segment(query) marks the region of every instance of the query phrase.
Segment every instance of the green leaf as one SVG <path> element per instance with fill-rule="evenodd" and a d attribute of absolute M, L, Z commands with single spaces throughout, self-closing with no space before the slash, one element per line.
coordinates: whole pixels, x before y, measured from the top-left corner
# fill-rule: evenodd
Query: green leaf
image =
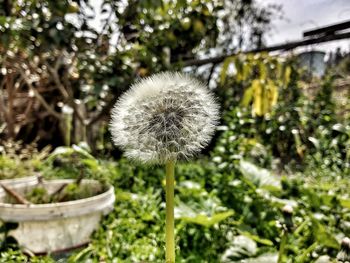
<path fill-rule="evenodd" d="M 338 124 L 334 124 L 332 127 L 332 130 L 338 131 L 338 132 L 346 134 L 346 130 L 347 131 L 343 124 L 339 123 L 336 123 Z"/>
<path fill-rule="evenodd" d="M 80 161 L 85 165 L 93 172 L 94 172 L 98 171 L 99 167 L 99 164 L 97 160 L 93 159 L 84 159 Z"/>
<path fill-rule="evenodd" d="M 242 63 L 243 65 L 242 64 L 241 80 L 243 81 L 247 80 L 250 75 L 251 71 L 252 73 L 251 65 L 247 63 Z"/>
<path fill-rule="evenodd" d="M 226 249 L 221 258 L 221 262 L 229 263 L 234 262 L 236 262 L 236 260 L 241 260 L 256 255 L 257 251 L 257 246 L 255 241 L 250 238 L 243 235 L 238 235 L 240 236 L 235 236 L 231 242 L 231 245 Z"/>
<path fill-rule="evenodd" d="M 248 88 L 247 88 L 244 93 L 243 100 L 242 98 L 241 104 L 242 106 L 247 107 L 251 102 L 253 98 L 254 91 L 254 87 L 252 86 Z"/>
<path fill-rule="evenodd" d="M 267 85 L 268 91 L 269 106 L 269 110 L 271 110 L 271 107 L 275 106 L 277 102 L 278 98 L 278 89 L 277 87 L 272 80 L 268 80 Z"/>
<path fill-rule="evenodd" d="M 344 207 L 350 209 L 350 200 L 348 199 L 340 199 L 340 204 Z"/>
<path fill-rule="evenodd" d="M 252 234 L 249 232 L 243 231 L 245 232 L 239 232 L 243 235 L 257 242 L 258 243 L 268 246 L 273 246 L 273 242 L 272 241 L 268 239 L 260 238 L 259 236 Z"/>
<path fill-rule="evenodd" d="M 188 223 L 192 223 L 201 225 L 206 227 L 210 227 L 220 222 L 233 215 L 235 213 L 232 211 L 228 211 L 226 212 L 218 213 L 211 216 L 209 216 L 201 214 L 197 215 L 194 217 L 181 217 L 180 219 Z"/>
<path fill-rule="evenodd" d="M 327 231 L 326 227 L 313 217 L 311 217 L 313 232 L 317 241 L 321 244 L 327 247 L 333 248 L 335 249 L 339 249 L 339 245 L 337 241 L 333 235 Z"/>
<path fill-rule="evenodd" d="M 228 59 L 227 57 L 223 63 L 222 70 L 221 68 L 220 80 L 220 84 L 223 85 L 224 85 L 226 78 L 227 72 L 229 65 L 233 62 L 235 58 L 233 57 L 228 57 Z"/>
<path fill-rule="evenodd" d="M 254 81 L 253 79 L 252 85 L 254 92 L 253 113 L 254 112 L 256 115 L 261 116 L 264 114 L 263 104 L 265 102 L 263 101 L 264 97 L 264 88 L 262 85 L 260 80 L 255 79 Z"/>
<path fill-rule="evenodd" d="M 268 253 L 266 254 L 260 255 L 259 257 L 247 259 L 248 260 L 244 260 L 245 263 L 277 263 L 278 261 L 278 254 L 276 253 Z"/>
<path fill-rule="evenodd" d="M 260 76 L 259 76 L 261 80 L 266 80 L 267 76 L 267 71 L 265 63 L 263 61 L 259 61 L 259 63 L 258 63 Z"/>
<path fill-rule="evenodd" d="M 319 140 L 313 137 L 308 137 L 308 139 L 315 147 L 315 148 L 319 149 L 320 148 L 320 144 Z"/>
<path fill-rule="evenodd" d="M 290 81 L 291 71 L 291 67 L 289 66 L 287 66 L 284 73 L 284 81 L 286 86 L 288 85 Z"/>
<path fill-rule="evenodd" d="M 240 170 L 244 176 L 252 182 L 258 187 L 260 188 L 264 186 L 273 186 L 275 190 L 281 188 L 280 181 L 280 179 L 269 172 L 268 170 L 260 168 L 253 164 L 249 162 L 242 160 L 241 159 L 240 166 Z"/>

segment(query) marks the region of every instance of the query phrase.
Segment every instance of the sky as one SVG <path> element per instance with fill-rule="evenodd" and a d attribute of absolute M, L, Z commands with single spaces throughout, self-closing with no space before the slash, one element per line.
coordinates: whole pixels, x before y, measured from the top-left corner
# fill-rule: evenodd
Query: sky
<path fill-rule="evenodd" d="M 282 5 L 284 19 L 274 19 L 272 23 L 273 29 L 268 33 L 266 38 L 268 46 L 295 40 L 301 40 L 303 31 L 342 22 L 350 19 L 350 0 L 256 0 L 257 3 L 262 5 L 275 4 Z M 334 51 L 338 47 L 345 51 L 350 51 L 350 39 L 345 39 L 347 40 L 335 41 L 298 48 L 297 51 L 317 50 L 324 51 Z M 103 17 L 99 14 L 92 23 L 97 28 L 101 27 L 99 20 Z M 93 6 L 99 11 L 102 0 L 93 0 Z"/>
<path fill-rule="evenodd" d="M 282 5 L 282 9 L 284 14 L 284 19 L 280 20 L 273 20 L 273 29 L 267 34 L 267 45 L 272 45 L 294 40 L 301 40 L 303 31 L 315 28 L 329 25 L 345 21 L 350 19 L 350 0 L 255 0 L 260 4 L 265 5 L 272 3 Z M 327 51 L 334 50 L 338 47 L 348 51 L 350 50 L 350 39 L 345 39 L 347 40 L 336 41 L 304 47 L 299 49 L 304 50 L 316 50 Z"/>

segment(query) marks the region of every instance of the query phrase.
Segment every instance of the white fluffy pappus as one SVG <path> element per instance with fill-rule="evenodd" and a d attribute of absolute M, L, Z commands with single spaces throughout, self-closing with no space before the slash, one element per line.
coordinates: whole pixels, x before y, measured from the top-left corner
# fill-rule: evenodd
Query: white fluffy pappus
<path fill-rule="evenodd" d="M 130 89 L 122 95 L 113 108 L 110 126 L 109 126 L 114 144 L 124 150 L 127 157 L 146 163 L 164 163 L 171 160 L 176 160 L 187 159 L 195 154 L 208 144 L 215 130 L 219 117 L 219 106 L 210 90 L 204 84 L 188 75 L 180 73 L 163 72 L 141 80 L 132 85 Z"/>

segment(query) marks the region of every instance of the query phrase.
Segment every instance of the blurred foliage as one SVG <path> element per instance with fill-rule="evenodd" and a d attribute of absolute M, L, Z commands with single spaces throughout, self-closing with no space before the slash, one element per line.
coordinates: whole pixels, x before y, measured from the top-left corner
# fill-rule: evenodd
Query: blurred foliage
<path fill-rule="evenodd" d="M 287 59 L 280 61 L 271 58 L 272 63 L 283 72 L 278 79 L 273 79 L 274 67 L 271 76 L 265 75 L 266 79 L 271 79 L 278 88 L 278 100 L 262 115 L 255 114 L 253 97 L 261 94 L 253 92 L 251 102 L 243 106 L 242 101 L 254 81 L 260 78 L 259 72 L 237 81 L 237 75 L 243 71 L 234 71 L 229 65 L 223 83 L 219 90 L 220 98 L 230 98 L 231 104 L 224 104 L 222 122 L 210 154 L 199 161 L 178 165 L 176 169 L 176 210 L 177 262 L 184 262 L 276 262 L 319 262 L 328 257 L 328 262 L 333 262 L 339 250 L 341 239 L 349 235 L 350 213 L 349 180 L 349 123 L 347 117 L 337 115 L 337 102 L 333 98 L 334 77 L 327 76 L 318 82 L 319 87 L 313 99 L 303 90 L 308 84 L 304 81 L 295 61 Z M 164 257 L 164 171 L 163 167 L 144 167 L 121 158 L 117 161 L 96 159 L 87 144 L 82 143 L 71 147 L 58 147 L 41 162 L 37 169 L 47 178 L 79 178 L 83 170 L 84 176 L 113 184 L 116 189 L 116 202 L 114 211 L 105 218 L 88 246 L 67 256 L 63 260 L 70 262 L 142 262 L 162 262 Z M 28 258 L 19 251 L 17 245 L 4 239 L 0 260 Z M 266 55 L 248 59 L 253 65 L 261 67 Z M 291 218 L 287 220 L 283 210 L 286 204 L 292 208 Z M 50 262 L 51 258 L 31 257 L 33 261 Z M 63 256 L 53 255 L 56 259 Z M 14 156 L 20 152 L 15 151 Z"/>
<path fill-rule="evenodd" d="M 242 262 L 243 258 L 249 262 L 276 262 L 285 220 L 281 209 L 287 204 L 293 208 L 293 225 L 287 237 L 282 262 L 315 262 L 321 255 L 335 258 L 339 248 L 340 239 L 349 234 L 350 199 L 348 193 L 349 181 L 344 177 L 317 177 L 296 175 L 280 177 L 267 170 L 262 169 L 247 161 L 240 161 L 234 170 L 223 170 L 215 164 L 204 158 L 200 161 L 187 164 L 179 164 L 176 169 L 176 210 L 177 262 Z M 164 174 L 163 167 L 147 167 L 131 164 L 126 160 L 112 161 L 94 159 L 99 169 L 104 170 L 103 174 L 90 173 L 96 177 L 111 183 L 116 187 L 116 201 L 114 210 L 105 217 L 98 230 L 93 234 L 92 241 L 88 246 L 69 255 L 52 255 L 56 260 L 60 259 L 69 262 L 114 262 L 162 262 L 164 255 L 164 223 L 165 217 Z M 19 251 L 15 243 L 10 246 L 2 246 L 0 262 L 18 262 L 29 258 Z M 30 262 L 55 262 L 49 257 L 30 257 Z M 65 154 L 65 161 L 76 162 L 76 156 Z M 53 156 L 50 156 L 42 169 L 50 169 Z M 69 173 L 74 178 L 68 166 L 59 168 Z M 92 159 L 88 155 L 79 157 L 81 161 Z"/>
<path fill-rule="evenodd" d="M 91 25 L 96 7 L 90 1 L 1 1 L 0 13 L 0 110 L 0 138 L 23 138 L 24 145 L 9 140 L 0 147 L 0 179 L 18 177 L 37 171 L 46 178 L 91 178 L 115 185 L 117 199 L 114 211 L 104 218 L 88 246 L 61 259 L 68 262 L 162 262 L 164 255 L 164 167 L 144 167 L 127 161 L 112 150 L 106 126 L 110 108 L 119 96 L 135 79 L 163 70 L 179 70 L 185 60 L 208 54 L 214 50 L 232 52 L 242 48 L 255 48 L 263 45 L 263 36 L 279 9 L 275 6 L 261 7 L 254 1 L 162 1 L 158 0 L 136 1 L 101 1 L 101 27 L 99 31 Z M 176 169 L 176 212 L 177 262 L 278 262 L 319 262 L 327 257 L 334 262 L 342 238 L 350 235 L 350 202 L 348 177 L 350 173 L 350 114 L 342 114 L 335 96 L 337 72 L 332 71 L 322 79 L 307 79 L 292 56 L 282 57 L 265 55 L 239 54 L 224 60 L 217 76 L 210 74 L 208 82 L 213 81 L 222 107 L 222 120 L 208 153 L 201 161 L 178 165 Z M 6 238 L 7 224 L 3 224 L 1 230 L 0 262 L 53 262 L 61 256 L 36 257 L 23 254 L 16 243 Z M 283 209 L 287 205 L 293 208 L 292 220 L 287 221 Z M 34 196 L 41 202 L 45 193 L 35 192 Z M 96 159 L 96 151 L 105 155 L 105 159 Z M 38 142 L 39 151 L 35 145 L 23 146 L 31 141 Z M 44 145 L 53 145 L 54 151 L 50 153 Z M 340 70 L 345 73 L 347 65 L 345 61 Z M 343 98 L 343 103 L 349 106 L 349 98 Z M 311 94 L 307 91 L 313 87 L 315 91 Z"/>
<path fill-rule="evenodd" d="M 47 147 L 39 151 L 35 144 L 22 145 L 23 143 L 10 140 L 8 141 L 3 141 L 0 147 L 0 180 L 17 178 L 21 177 L 32 176 L 39 171 L 42 165 L 42 160 L 48 156 L 51 147 Z"/>
<path fill-rule="evenodd" d="M 273 107 L 276 105 L 280 90 L 286 89 L 290 81 L 291 67 L 287 63 L 283 63 L 281 58 L 270 56 L 264 53 L 254 55 L 250 54 L 245 55 L 243 54 L 226 58 L 221 69 L 220 80 L 220 85 L 225 87 L 226 85 L 225 93 L 222 97 L 226 98 L 229 94 L 231 99 L 226 99 L 223 101 L 224 107 L 232 104 L 233 100 L 242 97 L 241 105 L 246 107 L 252 103 L 252 112 L 253 116 L 263 116 L 271 112 Z M 230 79 L 227 75 L 229 67 L 231 69 L 229 73 Z M 234 86 L 234 89 L 229 89 L 230 86 Z"/>
<path fill-rule="evenodd" d="M 135 79 L 164 70 L 178 70 L 182 68 L 182 61 L 195 58 L 199 55 L 215 52 L 233 51 L 239 48 L 255 48 L 268 30 L 271 20 L 281 13 L 276 5 L 261 6 L 256 1 L 200 0 L 193 1 L 175 0 L 117 1 L 103 0 L 98 4 L 94 1 L 82 0 L 46 1 L 16 1 L 2 0 L 0 6 L 0 96 L 4 99 L 0 99 L 0 138 L 22 139 L 26 143 L 37 142 L 40 148 L 48 145 L 59 146 L 86 141 L 93 151 L 108 152 L 111 148 L 107 130 L 107 124 L 110 109 L 121 93 L 125 91 Z"/>
<path fill-rule="evenodd" d="M 305 81 L 303 77 L 303 71 L 299 69 L 297 61 L 292 57 L 282 60 L 278 58 L 270 58 L 263 55 L 247 56 L 242 64 L 240 56 L 226 59 L 221 72 L 221 81 L 222 85 L 218 92 L 223 104 L 223 125 L 219 127 L 220 132 L 216 141 L 214 153 L 214 158 L 221 166 L 230 169 L 242 158 L 247 158 L 260 165 L 282 171 L 308 170 L 312 172 L 313 167 L 319 167 L 339 173 L 349 174 L 349 129 L 349 116 L 338 114 L 337 109 L 341 106 L 339 102 L 335 100 L 335 75 L 327 75 L 321 80 L 314 80 L 312 84 Z M 304 90 L 313 85 L 318 85 L 314 97 L 313 97 Z M 274 90 L 268 84 L 273 82 Z"/>

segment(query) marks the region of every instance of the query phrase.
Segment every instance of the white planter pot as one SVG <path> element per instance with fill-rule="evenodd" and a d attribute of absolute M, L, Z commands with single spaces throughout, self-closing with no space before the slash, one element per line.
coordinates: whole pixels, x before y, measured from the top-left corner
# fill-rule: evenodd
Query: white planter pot
<path fill-rule="evenodd" d="M 34 185 L 38 183 L 38 175 L 32 175 L 34 176 L 21 177 L 23 178 L 6 179 L 0 180 L 0 184 L 2 184 L 10 187 L 14 186 L 25 185 Z M 0 190 L 2 190 L 1 187 Z"/>
<path fill-rule="evenodd" d="M 81 246 L 89 242 L 90 235 L 98 226 L 101 217 L 109 212 L 113 209 L 115 198 L 113 186 L 109 186 L 107 190 L 101 194 L 88 198 L 72 201 L 58 203 L 44 204 L 31 204 L 29 205 L 5 203 L 6 195 L 4 192 L 0 192 L 0 219 L 6 222 L 18 222 L 19 226 L 15 229 L 10 231 L 8 235 L 15 238 L 21 247 L 28 249 L 34 253 L 45 253 L 61 251 Z M 48 193 L 54 193 L 62 184 L 74 182 L 74 180 L 53 180 L 44 182 L 43 186 L 47 189 Z M 11 187 L 17 192 L 22 193 L 33 188 L 33 185 L 26 186 L 21 185 Z M 94 180 L 83 180 L 81 184 L 99 185 L 100 183 Z"/>

